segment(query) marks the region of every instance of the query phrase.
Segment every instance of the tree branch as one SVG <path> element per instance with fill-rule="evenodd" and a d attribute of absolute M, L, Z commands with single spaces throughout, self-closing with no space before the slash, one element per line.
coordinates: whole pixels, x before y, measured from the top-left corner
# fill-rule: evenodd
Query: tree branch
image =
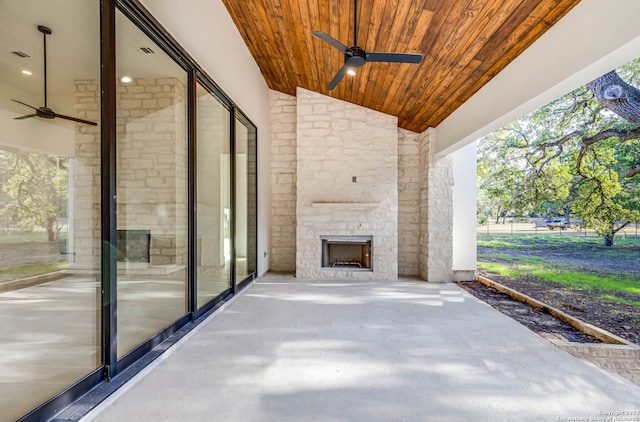
<path fill-rule="evenodd" d="M 638 165 L 634 168 L 629 170 L 625 173 L 625 176 L 629 178 L 634 176 L 638 174 L 640 174 L 640 165 Z"/>
<path fill-rule="evenodd" d="M 640 126 L 640 90 L 622 80 L 615 70 L 614 70 L 594 80 L 587 85 L 594 94 L 599 103 L 619 116 L 635 124 Z"/>

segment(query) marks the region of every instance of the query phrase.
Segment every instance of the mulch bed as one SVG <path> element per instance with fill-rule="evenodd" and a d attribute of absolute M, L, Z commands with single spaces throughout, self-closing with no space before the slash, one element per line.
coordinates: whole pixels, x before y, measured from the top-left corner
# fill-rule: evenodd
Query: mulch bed
<path fill-rule="evenodd" d="M 608 299 L 607 294 L 633 302 L 640 301 L 640 295 L 617 291 L 613 292 L 598 288 L 577 289 L 558 283 L 554 283 L 529 275 L 514 277 L 503 277 L 480 270 L 478 274 L 549 305 L 583 321 L 615 334 L 628 341 L 640 345 L 640 308 Z M 543 257 L 545 265 L 554 266 L 561 270 L 570 270 L 598 276 L 619 276 L 627 278 L 637 279 L 640 287 L 640 247 L 633 244 L 622 244 L 607 248 L 600 242 L 588 242 L 570 245 L 558 244 L 542 239 L 521 239 L 519 248 L 478 247 L 479 262 L 493 262 L 513 267 L 513 262 L 519 258 Z"/>
<path fill-rule="evenodd" d="M 479 274 L 549 305 L 579 319 L 617 335 L 628 341 L 640 345 L 640 313 L 637 307 L 602 299 L 600 292 L 577 290 L 571 289 L 529 276 L 514 278 L 501 277 L 495 274 L 479 272 Z"/>
<path fill-rule="evenodd" d="M 555 317 L 542 309 L 533 307 L 525 303 L 519 301 L 504 293 L 500 292 L 477 281 L 464 281 L 455 283 L 473 295 L 487 303 L 499 311 L 512 318 L 544 338 L 551 341 L 565 341 L 581 343 L 601 343 L 598 339 L 583 333 L 565 322 Z"/>

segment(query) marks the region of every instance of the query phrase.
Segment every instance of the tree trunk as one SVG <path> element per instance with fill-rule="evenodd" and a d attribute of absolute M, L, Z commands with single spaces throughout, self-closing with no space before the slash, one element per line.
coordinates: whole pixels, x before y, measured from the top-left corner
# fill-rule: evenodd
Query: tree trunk
<path fill-rule="evenodd" d="M 614 244 L 614 234 L 610 233 L 612 234 L 606 234 L 604 237 L 604 245 L 608 247 L 612 247 Z"/>
<path fill-rule="evenodd" d="M 51 218 L 47 219 L 47 228 L 46 226 L 48 237 L 48 241 L 51 242 L 55 240 L 55 236 L 53 228 L 53 222 Z"/>
<path fill-rule="evenodd" d="M 571 221 L 570 214 L 571 207 L 567 205 L 563 209 L 564 214 L 565 218 L 565 223 L 566 221 L 567 226 L 570 226 L 571 225 Z"/>
<path fill-rule="evenodd" d="M 589 89 L 594 93 L 599 103 L 619 116 L 635 124 L 640 126 L 640 90 L 624 82 L 615 71 L 612 71 L 596 79 L 588 84 Z"/>

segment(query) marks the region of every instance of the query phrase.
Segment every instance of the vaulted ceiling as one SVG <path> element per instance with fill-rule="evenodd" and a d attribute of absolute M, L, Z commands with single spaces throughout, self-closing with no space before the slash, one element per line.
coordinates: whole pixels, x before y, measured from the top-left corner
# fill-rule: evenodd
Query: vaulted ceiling
<path fill-rule="evenodd" d="M 344 62 L 343 54 L 328 44 L 312 36 L 311 31 L 323 31 L 350 47 L 354 40 L 354 4 L 352 0 L 222 0 L 228 10 L 271 89 L 294 95 L 297 86 L 399 117 L 399 126 L 417 132 L 436 126 L 448 116 L 577 4 L 581 0 L 357 0 L 357 44 L 368 52 L 382 51 L 424 54 L 422 64 L 368 63 L 353 76 L 346 76 L 334 91 L 326 91 L 326 87 Z"/>

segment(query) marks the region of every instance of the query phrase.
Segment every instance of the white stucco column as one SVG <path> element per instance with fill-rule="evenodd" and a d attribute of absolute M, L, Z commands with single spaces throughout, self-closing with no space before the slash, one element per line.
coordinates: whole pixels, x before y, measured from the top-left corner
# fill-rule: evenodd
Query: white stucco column
<path fill-rule="evenodd" d="M 476 142 L 458 150 L 451 154 L 454 180 L 453 193 L 453 227 L 452 231 L 453 243 L 453 281 L 473 280 L 475 276 L 477 257 L 476 226 L 476 211 L 477 205 L 476 200 L 477 196 L 476 187 Z"/>

